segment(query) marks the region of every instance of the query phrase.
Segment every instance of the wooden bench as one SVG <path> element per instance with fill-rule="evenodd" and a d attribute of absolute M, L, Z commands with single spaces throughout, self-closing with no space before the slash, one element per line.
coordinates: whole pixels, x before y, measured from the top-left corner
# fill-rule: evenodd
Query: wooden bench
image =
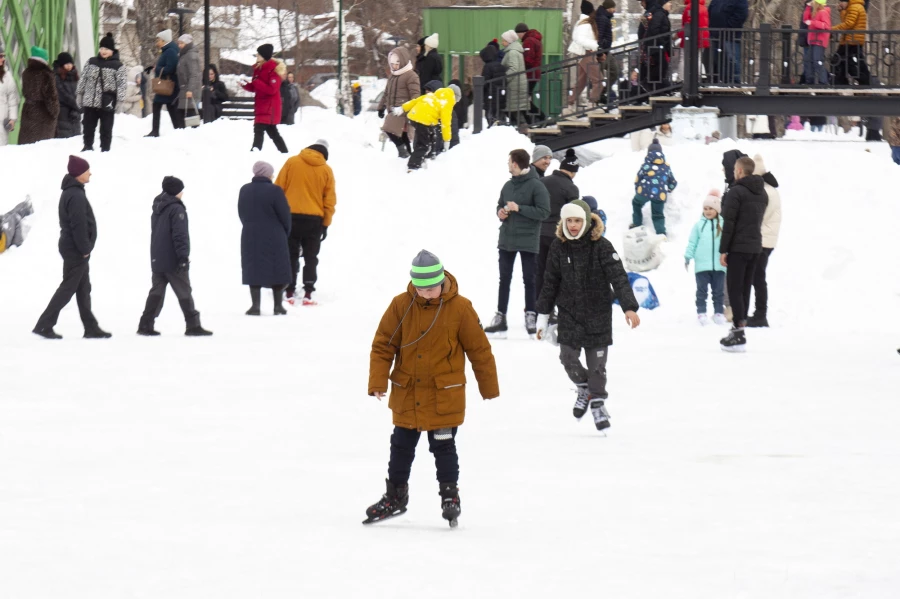
<path fill-rule="evenodd" d="M 255 101 L 253 97 L 234 97 L 222 103 L 222 117 L 230 119 L 255 119 Z"/>

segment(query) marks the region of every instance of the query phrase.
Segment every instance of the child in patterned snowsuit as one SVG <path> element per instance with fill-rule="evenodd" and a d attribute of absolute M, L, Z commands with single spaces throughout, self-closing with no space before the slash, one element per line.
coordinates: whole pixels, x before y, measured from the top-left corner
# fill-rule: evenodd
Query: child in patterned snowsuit
<path fill-rule="evenodd" d="M 632 202 L 633 206 L 633 226 L 637 227 L 643 224 L 642 208 L 647 202 L 651 203 L 653 225 L 656 233 L 666 235 L 664 208 L 668 194 L 676 188 L 677 183 L 666 160 L 658 140 L 654 139 L 649 148 L 643 164 L 637 174 L 635 182 L 636 194 Z"/>

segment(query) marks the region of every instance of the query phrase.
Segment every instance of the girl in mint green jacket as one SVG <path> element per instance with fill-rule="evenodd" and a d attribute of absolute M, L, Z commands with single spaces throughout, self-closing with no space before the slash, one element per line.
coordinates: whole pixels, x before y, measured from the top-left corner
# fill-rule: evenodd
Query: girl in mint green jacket
<path fill-rule="evenodd" d="M 697 285 L 696 300 L 698 320 L 702 326 L 708 324 L 707 309 L 707 290 L 711 287 L 714 310 L 714 323 L 723 325 L 727 322 L 724 313 L 724 292 L 726 269 L 719 261 L 719 247 L 724 219 L 720 216 L 721 206 L 721 199 L 719 190 L 712 190 L 705 200 L 703 206 L 703 216 L 692 230 L 685 253 L 685 269 L 687 270 L 691 260 L 695 260 L 695 276 Z"/>

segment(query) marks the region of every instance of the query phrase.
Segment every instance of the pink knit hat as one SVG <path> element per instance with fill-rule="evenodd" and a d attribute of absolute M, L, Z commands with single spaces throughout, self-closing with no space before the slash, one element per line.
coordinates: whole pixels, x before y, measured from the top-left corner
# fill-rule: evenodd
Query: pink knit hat
<path fill-rule="evenodd" d="M 704 201 L 703 206 L 705 208 L 709 207 L 714 209 L 717 213 L 721 213 L 721 192 L 717 189 L 712 189 L 707 196 Z"/>

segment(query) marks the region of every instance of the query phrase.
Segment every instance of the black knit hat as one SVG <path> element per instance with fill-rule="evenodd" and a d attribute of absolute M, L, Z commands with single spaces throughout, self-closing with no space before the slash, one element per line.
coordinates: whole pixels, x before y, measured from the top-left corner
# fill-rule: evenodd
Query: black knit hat
<path fill-rule="evenodd" d="M 74 60 L 71 54 L 66 52 L 61 52 L 58 56 L 56 62 L 59 66 L 63 66 L 67 64 L 74 64 Z"/>
<path fill-rule="evenodd" d="M 184 185 L 181 180 L 173 176 L 167 176 L 163 178 L 162 186 L 162 190 L 166 193 L 172 196 L 176 196 L 183 191 Z"/>
<path fill-rule="evenodd" d="M 272 44 L 263 44 L 257 48 L 257 54 L 261 57 L 266 61 L 271 60 L 274 53 L 274 48 Z"/>
<path fill-rule="evenodd" d="M 586 15 L 591 15 L 594 11 L 594 7 L 592 3 L 587 0 L 582 0 L 581 5 L 581 14 Z"/>
<path fill-rule="evenodd" d="M 615 0 L 604 0 L 602 7 L 604 9 L 615 9 L 616 5 Z"/>
<path fill-rule="evenodd" d="M 515 26 L 514 31 L 517 33 L 526 33 L 530 30 L 529 29 L 528 25 L 524 23 L 520 23 Z"/>
<path fill-rule="evenodd" d="M 571 173 L 577 173 L 579 166 L 578 160 L 575 154 L 574 149 L 570 148 L 566 150 L 565 158 L 561 162 L 560 168 Z"/>
<path fill-rule="evenodd" d="M 431 80 L 425 84 L 424 88 L 426 91 L 435 92 L 443 87 L 443 83 L 439 80 Z"/>
<path fill-rule="evenodd" d="M 112 51 L 116 51 L 113 35 L 110 31 L 102 38 L 99 44 L 100 47 L 108 49 Z"/>

